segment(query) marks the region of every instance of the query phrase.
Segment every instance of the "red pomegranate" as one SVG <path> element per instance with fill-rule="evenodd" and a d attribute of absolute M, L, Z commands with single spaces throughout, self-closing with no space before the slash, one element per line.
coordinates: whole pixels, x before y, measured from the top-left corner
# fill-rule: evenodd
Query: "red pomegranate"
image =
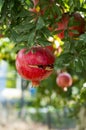
<path fill-rule="evenodd" d="M 72 78 L 70 74 L 66 72 L 61 72 L 63 73 L 60 73 L 56 79 L 56 81 L 57 85 L 63 88 L 64 89 L 71 86 L 72 84 Z"/>
<path fill-rule="evenodd" d="M 76 37 L 84 33 L 85 31 L 85 21 L 83 17 L 78 13 L 73 13 L 75 14 L 70 15 L 67 13 L 63 14 L 63 15 L 60 21 L 60 22 L 57 23 L 58 28 L 55 30 L 60 31 L 58 34 L 58 35 L 62 40 L 64 38 L 64 34 L 67 29 L 68 31 L 68 33 L 70 37 Z M 76 23 L 76 25 L 69 26 L 68 23 L 69 25 L 69 21 L 72 16 L 74 19 L 74 23 Z M 73 30 L 77 31 L 77 34 L 73 32 Z"/>
<path fill-rule="evenodd" d="M 32 47 L 29 51 L 26 49 L 24 49 L 20 50 L 18 54 L 17 53 L 16 63 L 16 67 L 19 74 L 24 78 L 28 80 L 31 80 L 33 85 L 35 86 L 39 85 L 40 81 L 48 77 L 52 73 L 53 69 L 53 65 L 55 60 L 54 56 L 50 50 L 44 47 L 38 46 L 34 47 Z"/>

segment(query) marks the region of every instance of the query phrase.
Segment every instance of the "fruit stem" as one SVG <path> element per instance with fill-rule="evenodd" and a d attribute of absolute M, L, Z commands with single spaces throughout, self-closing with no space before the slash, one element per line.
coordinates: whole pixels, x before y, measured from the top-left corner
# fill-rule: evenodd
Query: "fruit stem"
<path fill-rule="evenodd" d="M 38 87 L 40 83 L 40 81 L 32 81 L 32 87 Z"/>

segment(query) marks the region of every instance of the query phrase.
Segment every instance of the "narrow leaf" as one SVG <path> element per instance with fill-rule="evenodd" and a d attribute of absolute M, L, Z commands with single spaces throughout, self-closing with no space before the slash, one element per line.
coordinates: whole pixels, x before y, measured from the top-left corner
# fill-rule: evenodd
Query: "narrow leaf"
<path fill-rule="evenodd" d="M 36 29 L 37 30 L 38 30 L 42 29 L 45 25 L 44 20 L 43 21 L 42 17 L 39 17 L 37 22 Z"/>

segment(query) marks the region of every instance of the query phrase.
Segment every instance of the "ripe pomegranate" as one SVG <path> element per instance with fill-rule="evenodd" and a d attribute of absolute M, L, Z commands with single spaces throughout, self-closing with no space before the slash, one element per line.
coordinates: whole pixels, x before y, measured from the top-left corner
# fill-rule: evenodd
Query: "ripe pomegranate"
<path fill-rule="evenodd" d="M 53 65 L 55 60 L 54 56 L 51 51 L 47 48 L 39 46 L 34 46 L 36 47 L 32 47 L 29 51 L 25 48 L 19 51 L 17 55 L 16 62 L 16 67 L 19 74 L 24 78 L 28 80 L 31 80 L 33 85 L 35 86 L 39 85 L 40 81 L 48 77 L 52 73 L 53 69 Z"/>
<path fill-rule="evenodd" d="M 84 33 L 85 31 L 85 21 L 83 17 L 78 13 L 73 13 L 75 14 L 70 15 L 66 13 L 64 14 L 63 15 L 60 21 L 60 22 L 57 23 L 58 28 L 55 30 L 60 31 L 58 34 L 58 35 L 62 40 L 64 38 L 64 34 L 67 29 L 68 31 L 68 33 L 70 37 L 76 37 Z M 72 16 L 74 19 L 74 23 L 78 23 L 75 25 L 73 25 L 69 27 L 69 25 L 68 27 L 69 21 Z M 77 31 L 77 34 L 76 34 L 71 30 L 73 30 Z"/>
<path fill-rule="evenodd" d="M 65 91 L 66 89 L 65 88 L 70 87 L 72 84 L 72 78 L 70 74 L 66 72 L 63 72 L 59 74 L 56 79 L 56 82 L 58 86 L 63 88 Z"/>

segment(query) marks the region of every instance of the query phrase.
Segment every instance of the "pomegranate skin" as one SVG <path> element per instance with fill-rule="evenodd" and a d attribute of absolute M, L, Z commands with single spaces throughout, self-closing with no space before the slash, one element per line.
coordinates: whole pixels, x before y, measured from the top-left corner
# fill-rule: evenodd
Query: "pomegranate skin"
<path fill-rule="evenodd" d="M 51 50 L 41 47 L 37 46 L 39 47 L 35 47 L 31 48 L 31 50 L 27 52 L 25 51 L 28 49 L 23 49 L 18 52 L 16 60 L 16 68 L 19 74 L 24 78 L 28 80 L 30 80 L 35 84 L 40 83 L 38 82 L 48 77 L 52 73 L 53 69 L 54 68 L 48 68 L 51 66 L 48 66 L 54 64 L 55 59 L 53 54 L 49 51 Z"/>
<path fill-rule="evenodd" d="M 57 23 L 58 28 L 57 29 L 57 30 L 62 32 L 58 33 L 58 35 L 62 40 L 64 37 L 65 30 L 69 29 L 68 30 L 68 33 L 70 37 L 75 37 L 79 36 L 85 32 L 85 24 L 86 24 L 84 19 L 79 13 L 75 13 L 71 15 L 71 16 L 67 14 L 63 14 L 61 21 Z M 74 21 L 78 23 L 79 24 L 75 25 L 68 27 L 68 25 L 69 21 L 72 16 L 73 16 L 74 20 Z M 74 30 L 78 32 L 76 35 L 74 32 L 71 31 Z"/>
<path fill-rule="evenodd" d="M 60 73 L 56 79 L 56 82 L 58 86 L 63 88 L 63 89 L 71 86 L 72 84 L 72 78 L 70 74 L 66 72 L 62 72 L 64 73 Z"/>

